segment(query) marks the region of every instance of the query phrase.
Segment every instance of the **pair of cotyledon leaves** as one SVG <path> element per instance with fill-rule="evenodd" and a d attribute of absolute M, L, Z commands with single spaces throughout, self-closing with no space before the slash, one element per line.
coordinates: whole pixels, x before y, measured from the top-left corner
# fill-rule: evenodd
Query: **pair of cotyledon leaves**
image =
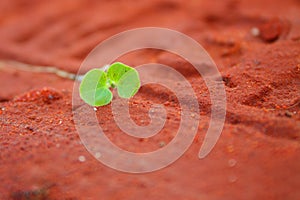
<path fill-rule="evenodd" d="M 138 73 L 135 69 L 124 64 L 119 62 L 114 63 L 108 68 L 107 72 L 100 69 L 93 69 L 86 73 L 80 85 L 79 92 L 80 90 L 80 97 L 88 104 L 94 106 L 102 106 L 106 105 L 110 103 L 113 97 L 113 95 L 109 88 L 117 87 L 118 95 L 123 98 L 130 98 L 136 94 L 140 86 L 140 81 Z"/>

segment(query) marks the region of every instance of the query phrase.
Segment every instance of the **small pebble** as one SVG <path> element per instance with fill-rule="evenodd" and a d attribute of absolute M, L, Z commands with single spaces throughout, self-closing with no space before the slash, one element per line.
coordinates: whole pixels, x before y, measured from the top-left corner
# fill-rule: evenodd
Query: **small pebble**
<path fill-rule="evenodd" d="M 2 107 L 1 110 L 4 111 L 5 111 L 5 107 Z"/>
<path fill-rule="evenodd" d="M 260 33 L 259 36 L 263 41 L 268 42 L 273 42 L 277 40 L 279 38 L 283 31 L 284 25 L 282 21 L 278 19 L 272 19 L 260 25 L 259 28 Z"/>
<path fill-rule="evenodd" d="M 169 103 L 171 102 L 168 101 L 164 102 L 165 107 L 166 106 L 169 106 L 171 104 Z"/>
<path fill-rule="evenodd" d="M 160 147 L 162 147 L 166 145 L 165 142 L 161 141 L 159 144 Z"/>
<path fill-rule="evenodd" d="M 78 159 L 80 162 L 85 162 L 86 160 L 85 156 L 79 156 Z"/>
<path fill-rule="evenodd" d="M 101 157 L 101 153 L 100 152 L 96 152 L 95 154 L 95 158 L 97 158 L 97 159 Z"/>
<path fill-rule="evenodd" d="M 237 181 L 237 177 L 235 175 L 231 175 L 228 177 L 228 181 L 231 183 L 233 183 Z"/>
<path fill-rule="evenodd" d="M 293 113 L 289 111 L 286 111 L 285 114 L 285 116 L 291 118 L 293 115 Z"/>
<path fill-rule="evenodd" d="M 62 124 L 62 119 L 61 121 L 60 119 L 58 124 Z"/>
<path fill-rule="evenodd" d="M 237 161 L 234 159 L 229 159 L 228 162 L 229 167 L 234 167 L 236 165 Z"/>
<path fill-rule="evenodd" d="M 256 37 L 259 36 L 260 32 L 260 31 L 257 27 L 253 27 L 251 30 L 251 34 Z"/>
<path fill-rule="evenodd" d="M 97 109 L 96 106 L 95 108 L 94 106 L 93 108 L 96 113 Z"/>

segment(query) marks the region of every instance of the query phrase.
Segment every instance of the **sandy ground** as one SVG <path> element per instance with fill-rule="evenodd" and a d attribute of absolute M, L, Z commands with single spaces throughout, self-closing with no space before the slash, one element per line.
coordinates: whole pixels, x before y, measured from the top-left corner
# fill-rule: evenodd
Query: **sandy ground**
<path fill-rule="evenodd" d="M 210 103 L 209 94 L 203 81 L 185 60 L 163 51 L 153 50 L 142 50 L 125 55 L 118 59 L 130 65 L 134 66 L 155 61 L 171 66 L 183 74 L 192 85 L 199 103 L 201 119 L 196 138 L 186 153 L 173 164 L 159 171 L 138 175 L 118 172 L 103 165 L 90 155 L 82 144 L 75 129 L 72 114 L 72 93 L 74 81 L 61 78 L 53 74 L 25 72 L 13 69 L 10 65 L 4 63 L 0 69 L 0 199 L 66 199 L 70 200 L 119 199 L 182 199 L 186 200 L 207 199 L 284 199 L 295 200 L 300 198 L 300 113 L 300 2 L 295 0 L 272 0 L 176 1 L 171 0 L 163 1 L 63 1 L 55 0 L 50 2 L 34 0 L 24 1 L 0 1 L 0 59 L 5 60 L 13 60 L 34 65 L 54 66 L 72 73 L 76 73 L 82 61 L 98 43 L 115 34 L 132 28 L 152 26 L 170 28 L 184 33 L 198 41 L 210 54 L 218 66 L 226 88 L 227 102 L 226 122 L 221 137 L 212 152 L 205 159 L 199 160 L 197 155 L 207 129 L 210 118 Z M 136 139 L 123 134 L 114 121 L 110 105 L 97 109 L 98 119 L 108 137 L 117 145 L 129 151 L 144 152 L 162 148 L 162 142 L 166 144 L 171 141 L 178 128 L 180 118 L 178 101 L 174 100 L 172 91 L 156 85 L 142 86 L 138 93 L 130 102 L 131 117 L 137 124 L 146 125 L 150 120 L 146 113 L 154 102 L 164 104 L 168 112 L 168 120 L 161 134 L 147 140 Z"/>

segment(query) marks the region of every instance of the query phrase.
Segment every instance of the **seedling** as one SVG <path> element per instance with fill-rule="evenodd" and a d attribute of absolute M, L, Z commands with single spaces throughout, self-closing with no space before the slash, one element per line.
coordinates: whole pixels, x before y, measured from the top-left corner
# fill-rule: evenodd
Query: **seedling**
<path fill-rule="evenodd" d="M 93 69 L 86 73 L 80 85 L 79 92 L 80 90 L 80 97 L 88 104 L 92 106 L 103 106 L 108 104 L 112 101 L 113 95 L 110 89 L 113 88 L 117 88 L 118 95 L 123 98 L 130 98 L 134 96 L 137 92 L 140 87 L 140 81 L 138 73 L 135 69 L 124 64 L 119 62 L 116 62 L 109 66 L 107 71 L 100 69 Z"/>

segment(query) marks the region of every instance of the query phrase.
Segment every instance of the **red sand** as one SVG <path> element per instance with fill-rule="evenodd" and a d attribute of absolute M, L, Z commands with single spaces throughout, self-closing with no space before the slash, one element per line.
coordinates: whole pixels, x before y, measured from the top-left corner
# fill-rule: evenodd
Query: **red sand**
<path fill-rule="evenodd" d="M 197 155 L 208 125 L 210 113 L 210 104 L 208 92 L 204 84 L 187 63 L 168 53 L 148 50 L 136 52 L 123 56 L 120 60 L 134 66 L 155 61 L 169 65 L 182 72 L 192 85 L 197 95 L 201 112 L 201 120 L 196 139 L 184 156 L 167 168 L 152 173 L 137 175 L 122 173 L 104 166 L 88 153 L 80 141 L 72 119 L 71 104 L 73 81 L 63 79 L 51 74 L 33 73 L 10 70 L 1 70 L 0 77 L 0 199 L 42 199 L 178 199 L 192 200 L 197 199 L 296 199 L 300 198 L 300 45 L 300 2 L 295 0 L 242 1 L 236 0 L 214 1 L 142 1 L 89 1 L 50 1 L 24 1 L 0 1 L 0 58 L 15 60 L 36 65 L 47 65 L 56 66 L 71 72 L 76 72 L 88 52 L 101 41 L 121 31 L 137 27 L 153 26 L 166 27 L 180 31 L 192 37 L 205 47 L 217 64 L 224 80 L 227 96 L 227 110 L 226 123 L 220 139 L 211 153 L 204 160 L 199 160 Z M 162 133 L 148 140 L 140 140 L 131 138 L 122 133 L 114 123 L 109 105 L 98 109 L 99 123 L 103 124 L 106 134 L 119 146 L 131 151 L 149 151 L 160 148 L 160 142 L 170 142 L 178 128 L 179 114 L 179 105 L 171 100 L 172 94 L 161 87 L 154 85 L 141 88 L 139 93 L 131 101 L 131 117 L 139 124 L 148 123 L 147 112 L 152 103 L 164 103 L 170 117 Z M 257 38 L 250 33 L 255 26 L 261 33 Z M 85 156 L 85 162 L 79 162 L 78 156 Z"/>

